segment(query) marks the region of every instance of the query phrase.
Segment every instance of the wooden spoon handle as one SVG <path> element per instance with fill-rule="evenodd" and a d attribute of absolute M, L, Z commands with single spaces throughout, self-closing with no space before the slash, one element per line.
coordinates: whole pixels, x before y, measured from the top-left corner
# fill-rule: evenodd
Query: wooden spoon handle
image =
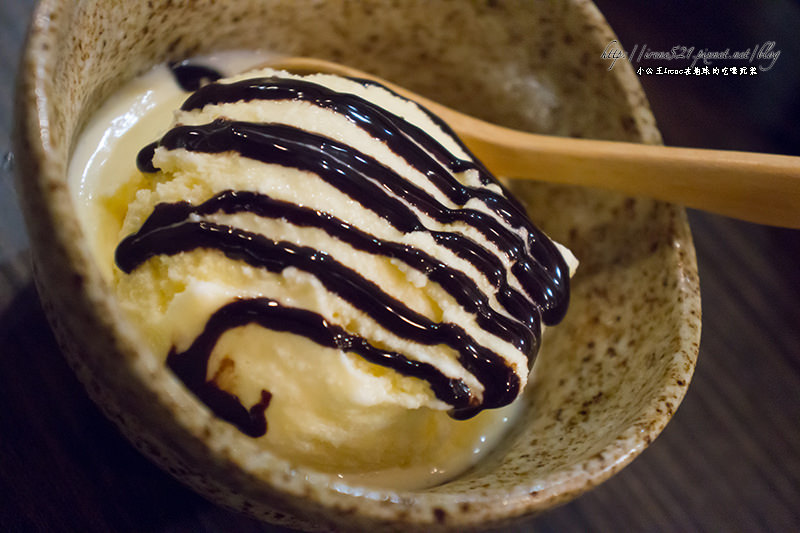
<path fill-rule="evenodd" d="M 494 131 L 496 137 L 487 139 L 482 132 L 477 135 L 454 127 L 465 143 L 490 170 L 498 175 L 602 188 L 657 199 L 757 223 L 800 229 L 800 158 L 787 156 L 741 152 L 670 147 L 620 142 L 563 138 L 523 133 L 503 128 L 506 132 Z M 490 124 L 485 133 L 491 132 L 494 125 Z"/>
<path fill-rule="evenodd" d="M 567 138 L 528 133 L 495 125 L 458 112 L 386 81 L 351 67 L 312 58 L 290 57 L 271 62 L 270 66 L 300 73 L 322 72 L 375 80 L 424 106 L 447 122 L 475 155 L 496 175 L 594 187 L 657 199 L 757 223 L 800 229 L 800 157 L 743 152 L 671 147 L 622 142 Z"/>

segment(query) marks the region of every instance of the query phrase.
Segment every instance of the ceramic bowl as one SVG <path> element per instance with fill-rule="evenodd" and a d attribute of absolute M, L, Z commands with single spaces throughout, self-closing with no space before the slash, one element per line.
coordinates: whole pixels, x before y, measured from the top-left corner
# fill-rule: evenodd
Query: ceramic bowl
<path fill-rule="evenodd" d="M 528 205 L 532 216 L 550 235 L 571 247 L 580 260 L 567 319 L 549 332 L 525 397 L 524 415 L 494 453 L 472 470 L 448 483 L 420 491 L 364 490 L 265 453 L 203 409 L 166 368 L 141 353 L 89 253 L 68 188 L 67 167 L 76 138 L 97 106 L 126 80 L 157 63 L 220 50 L 255 48 L 342 61 L 375 73 L 453 107 L 508 126 L 554 134 L 656 143 L 660 138 L 642 91 L 629 64 L 619 61 L 611 71 L 601 54 L 614 35 L 594 5 L 584 0 L 535 2 L 469 1 L 420 2 L 285 0 L 141 2 L 43 0 L 35 12 L 21 66 L 17 106 L 18 185 L 30 233 L 39 292 L 66 356 L 95 401 L 137 448 L 179 479 L 214 501 L 268 522 L 310 529 L 460 530 L 505 524 L 564 502 L 601 483 L 636 457 L 662 431 L 686 392 L 698 353 L 700 310 L 696 260 L 684 210 L 676 206 L 589 189 L 514 182 L 513 188 Z"/>

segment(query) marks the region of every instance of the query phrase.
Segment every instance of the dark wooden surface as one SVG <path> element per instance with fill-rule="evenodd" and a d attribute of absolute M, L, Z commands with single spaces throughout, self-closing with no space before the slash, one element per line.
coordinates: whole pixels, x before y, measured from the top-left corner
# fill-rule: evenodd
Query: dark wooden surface
<path fill-rule="evenodd" d="M 689 213 L 697 248 L 703 301 L 703 334 L 697 372 L 682 406 L 659 439 L 629 467 L 593 492 L 514 529 L 518 531 L 800 531 L 800 231 L 764 227 L 697 212 Z M 25 237 L 6 168 L 0 186 L 0 531 L 160 532 L 217 531 L 268 532 L 276 529 L 219 509 L 181 486 L 136 453 L 92 405 L 59 354 L 31 284 Z M 683 3 L 598 0 L 628 50 L 636 43 L 664 50 L 679 45 L 734 50 L 773 40 L 782 53 L 772 70 L 752 78 L 694 77 L 646 77 L 642 79 L 667 144 L 764 151 L 800 155 L 800 37 L 800 7 L 796 1 L 761 2 L 733 8 L 730 2 Z M 11 94 L 17 57 L 32 6 L 32 0 L 2 0 L 0 12 L 0 151 L 6 153 L 11 125 Z"/>

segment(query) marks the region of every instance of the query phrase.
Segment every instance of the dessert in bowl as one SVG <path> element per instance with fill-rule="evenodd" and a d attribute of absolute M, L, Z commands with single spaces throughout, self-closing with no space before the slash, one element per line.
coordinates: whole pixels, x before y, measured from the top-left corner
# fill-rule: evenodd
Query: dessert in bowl
<path fill-rule="evenodd" d="M 546 509 L 598 484 L 633 459 L 662 430 L 684 393 L 693 369 L 699 333 L 699 301 L 692 243 L 683 211 L 674 206 L 592 190 L 511 181 L 507 184 L 540 228 L 573 250 L 581 263 L 574 279 L 569 310 L 561 324 L 547 331 L 532 374 L 516 406 L 519 413 L 488 454 L 459 475 L 415 488 L 361 482 L 265 447 L 210 408 L 162 358 L 156 357 L 132 322 L 96 253 L 80 196 L 67 176 L 83 135 L 104 102 L 134 78 L 163 63 L 234 50 L 261 50 L 274 54 L 318 56 L 350 63 L 452 106 L 505 125 L 554 134 L 658 142 L 658 134 L 631 70 L 607 71 L 600 57 L 605 41 L 614 38 L 593 5 L 584 2 L 543 6 L 470 3 L 405 4 L 387 7 L 380 3 L 239 2 L 221 7 L 205 3 L 182 6 L 153 4 L 134 12 L 104 3 L 43 2 L 37 10 L 24 59 L 18 105 L 21 124 L 18 139 L 20 188 L 31 233 L 41 296 L 66 354 L 91 395 L 137 447 L 176 476 L 215 501 L 272 522 L 323 528 L 379 526 L 398 529 L 490 526 Z M 153 168 L 168 162 L 155 156 Z"/>

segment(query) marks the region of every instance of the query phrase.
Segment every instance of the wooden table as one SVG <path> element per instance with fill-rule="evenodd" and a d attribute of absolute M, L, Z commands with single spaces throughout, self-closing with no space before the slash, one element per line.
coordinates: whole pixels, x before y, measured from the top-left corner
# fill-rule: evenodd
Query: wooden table
<path fill-rule="evenodd" d="M 591 493 L 518 527 L 512 531 L 799 531 L 800 526 L 800 232 L 754 225 L 692 211 L 690 218 L 697 246 L 703 301 L 703 334 L 698 367 L 685 401 L 660 438 L 632 465 Z M 234 531 L 247 532 L 278 531 L 214 506 L 180 485 L 139 455 L 98 412 L 63 361 L 47 325 L 31 282 L 24 234 L 8 173 L 4 171 L 0 192 L 0 531 Z M 725 49 L 751 46 L 771 40 L 783 51 L 773 69 L 752 79 L 664 77 L 642 77 L 667 144 L 767 151 L 800 155 L 798 90 L 800 86 L 800 41 L 793 35 L 800 23 L 800 9 L 795 1 L 773 2 L 766 7 L 734 9 L 721 1 L 668 10 L 628 0 L 598 1 L 627 48 L 643 43 L 656 50 L 679 45 Z M 8 148 L 13 71 L 33 1 L 5 0 L 0 5 L 0 151 Z"/>

